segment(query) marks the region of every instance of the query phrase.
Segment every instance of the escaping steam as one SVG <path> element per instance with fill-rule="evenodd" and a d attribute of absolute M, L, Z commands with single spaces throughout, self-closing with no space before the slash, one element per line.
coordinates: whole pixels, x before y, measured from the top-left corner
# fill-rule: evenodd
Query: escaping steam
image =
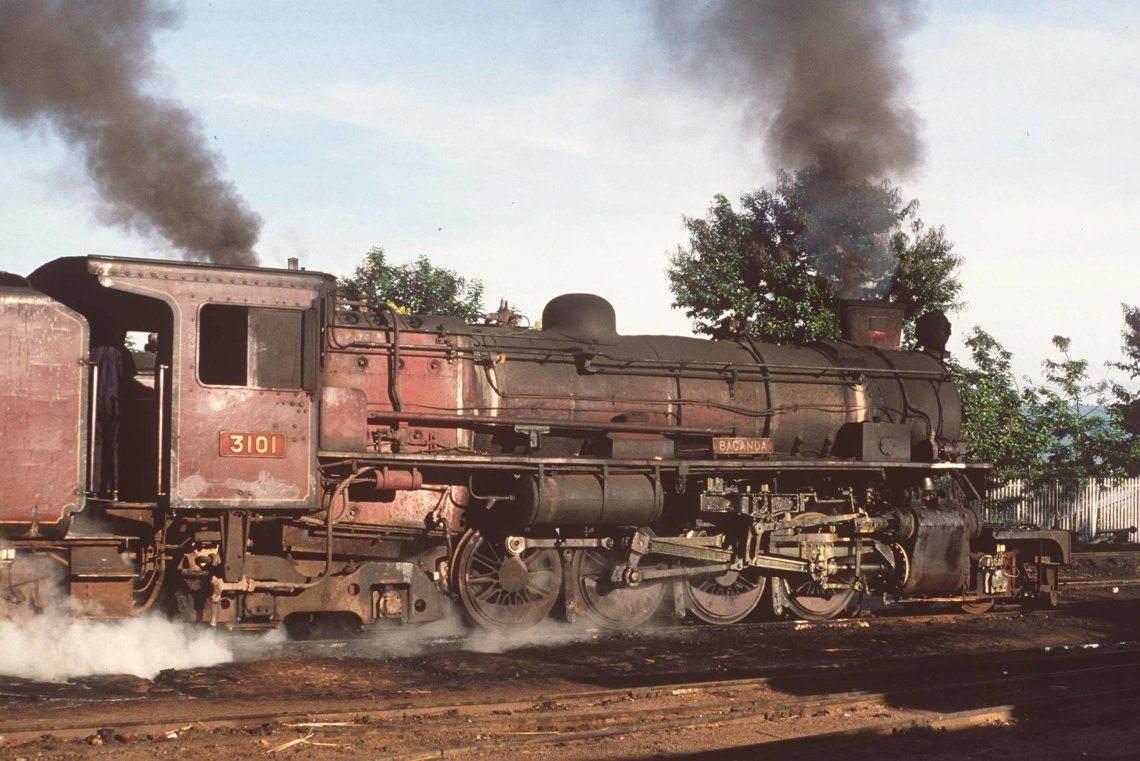
<path fill-rule="evenodd" d="M 690 79 L 720 96 L 744 105 L 750 131 L 754 129 L 774 167 L 795 172 L 808 234 L 806 241 L 821 273 L 831 278 L 840 296 L 859 295 L 872 282 L 890 281 L 879 270 L 893 271 L 888 243 L 899 222 L 898 197 L 888 178 L 906 177 L 919 167 L 922 154 L 918 117 L 906 102 L 908 79 L 902 64 L 901 41 L 919 25 L 919 14 L 910 0 L 720 0 L 698 5 L 677 0 L 656 6 L 656 24 L 670 57 Z"/>
<path fill-rule="evenodd" d="M 452 607 L 440 620 L 411 628 L 389 630 L 378 628 L 364 646 L 360 648 L 363 652 L 391 657 L 412 657 L 435 651 L 458 650 L 481 653 L 496 654 L 534 646 L 552 646 L 592 640 L 598 637 L 597 633 L 590 630 L 588 621 L 583 620 L 577 625 L 546 618 L 535 626 L 518 631 L 500 631 L 487 629 L 468 623 L 457 608 Z"/>
<path fill-rule="evenodd" d="M 154 612 L 123 620 L 92 619 L 84 616 L 100 612 L 97 604 L 69 597 L 65 568 L 46 556 L 23 557 L 13 577 L 11 568 L 6 572 L 7 590 L 0 600 L 0 675 L 43 681 L 64 681 L 74 678 L 110 674 L 128 674 L 151 680 L 162 670 L 204 667 L 234 660 L 230 646 L 215 630 L 171 621 Z"/>
<path fill-rule="evenodd" d="M 181 105 L 144 92 L 143 85 L 155 70 L 152 32 L 175 25 L 180 14 L 160 0 L 43 0 L 39 2 L 0 0 L 0 118 L 26 130 L 45 123 L 54 128 L 81 156 L 100 200 L 99 219 L 131 231 L 160 236 L 191 258 L 231 264 L 256 265 L 254 249 L 262 223 L 231 183 L 220 178 L 221 158 L 208 149 L 198 119 Z"/>
<path fill-rule="evenodd" d="M 0 674 L 44 681 L 63 681 L 74 678 L 103 674 L 130 674 L 150 680 L 163 670 L 203 667 L 228 662 L 233 659 L 230 649 L 213 630 L 173 622 L 155 614 L 115 621 L 104 621 L 76 617 L 64 603 L 57 603 L 44 612 L 0 620 Z"/>

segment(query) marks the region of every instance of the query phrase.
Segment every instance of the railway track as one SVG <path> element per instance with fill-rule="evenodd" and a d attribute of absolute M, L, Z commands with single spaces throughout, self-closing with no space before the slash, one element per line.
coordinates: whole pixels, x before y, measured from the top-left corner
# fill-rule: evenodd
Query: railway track
<path fill-rule="evenodd" d="M 844 713 L 872 719 L 860 732 L 983 721 L 1033 705 L 1140 692 L 1140 642 L 985 655 L 911 657 L 878 664 L 834 662 L 806 669 L 776 670 L 709 680 L 707 674 L 643 676 L 606 687 L 543 695 L 539 685 L 522 686 L 511 700 L 482 700 L 474 689 L 457 699 L 437 700 L 404 690 L 364 705 L 300 704 L 287 710 L 257 710 L 256 702 L 242 711 L 205 701 L 182 700 L 143 720 L 84 719 L 81 711 L 29 721 L 0 718 L 0 731 L 9 747 L 48 735 L 62 739 L 95 741 L 99 738 L 158 739 L 196 734 L 265 731 L 261 747 L 268 752 L 298 744 L 391 749 L 378 757 L 406 761 L 486 752 L 498 756 L 521 747 L 592 742 L 675 733 L 746 727 L 762 736 L 764 743 L 803 743 L 802 736 L 819 734 L 819 724 L 831 727 L 817 742 L 848 742 L 855 736 L 846 730 L 834 732 L 834 716 Z"/>
<path fill-rule="evenodd" d="M 998 655 L 924 656 L 885 661 L 837 648 L 817 651 L 827 662 L 789 669 L 732 669 L 733 678 L 710 679 L 715 660 L 693 673 L 612 675 L 592 679 L 598 689 L 524 683 L 509 699 L 485 700 L 478 680 L 447 690 L 390 689 L 337 701 L 333 692 L 316 699 L 213 700 L 211 690 L 123 697 L 120 710 L 96 697 L 45 701 L 37 717 L 22 709 L 0 717 L 0 735 L 6 751 L 48 736 L 63 742 L 145 742 L 175 739 L 180 743 L 259 742 L 258 753 L 321 743 L 342 748 L 382 748 L 368 756 L 401 760 L 508 752 L 525 746 L 543 754 L 552 744 L 619 743 L 667 736 L 708 735 L 706 743 L 720 742 L 719 731 L 750 734 L 783 757 L 853 742 L 871 735 L 902 731 L 909 727 L 968 726 L 1075 699 L 1112 701 L 1117 694 L 1134 697 L 1140 680 L 1140 643 L 1072 650 L 1028 651 Z M 731 627 L 761 648 L 766 636 L 807 626 L 814 630 L 870 629 L 896 621 L 942 628 L 977 617 L 950 610 L 917 614 L 903 606 L 893 606 L 870 617 L 809 624 L 794 621 L 742 623 Z M 716 638 L 716 627 L 669 624 L 623 633 L 570 627 L 529 634 L 523 644 L 545 648 L 590 639 L 634 642 L 647 636 L 682 639 L 684 648 L 703 648 Z M 385 657 L 377 640 L 288 643 L 270 648 L 258 640 L 237 646 L 239 661 L 275 657 Z M 468 637 L 444 634 L 425 642 L 419 654 L 476 649 Z M 986 621 L 1024 618 L 1021 609 L 1004 609 L 983 615 Z M 1074 586 L 1136 583 L 1133 579 L 1076 580 Z M 846 713 L 858 727 L 835 729 Z"/>
<path fill-rule="evenodd" d="M 1123 558 L 1140 558 L 1140 545 L 1132 543 L 1133 544 L 1116 544 L 1086 545 L 1072 551 L 1072 558 L 1108 557 Z"/>
<path fill-rule="evenodd" d="M 1128 545 L 1120 549 L 1109 549 L 1105 550 L 1086 548 L 1072 552 L 1071 565 L 1067 570 L 1068 574 L 1080 573 L 1074 570 L 1082 566 L 1095 566 L 1111 560 L 1111 567 L 1115 570 L 1131 566 L 1134 572 L 1128 576 L 1085 578 L 1069 578 L 1063 573 L 1059 583 L 1060 588 L 1081 589 L 1133 587 L 1140 584 L 1140 578 L 1137 574 L 1140 570 L 1140 549 L 1133 545 Z"/>
<path fill-rule="evenodd" d="M 650 637 L 679 638 L 714 636 L 716 628 L 688 622 L 659 623 L 655 625 L 644 625 L 635 630 L 613 630 L 591 626 L 585 622 L 570 624 L 551 622 L 550 626 L 527 631 L 518 636 L 483 639 L 481 632 L 417 636 L 411 646 L 405 637 L 390 647 L 381 631 L 366 637 L 298 640 L 267 644 L 259 637 L 248 637 L 233 644 L 233 651 L 237 661 L 260 660 L 269 657 L 392 657 L 412 654 L 423 655 L 460 650 L 479 652 L 500 652 L 521 648 L 565 645 L 580 641 L 638 639 Z M 1025 609 L 1017 605 L 996 608 L 983 614 L 966 613 L 947 603 L 941 611 L 922 613 L 917 605 L 896 605 L 855 617 L 841 618 L 826 622 L 806 622 L 801 620 L 755 621 L 736 623 L 731 628 L 736 632 L 755 632 L 757 639 L 773 633 L 806 628 L 828 630 L 867 629 L 901 620 L 914 625 L 947 625 L 982 617 L 992 621 L 1020 619 L 1026 615 Z M 1073 588 L 1103 588 L 1139 586 L 1140 579 L 1133 578 L 1062 581 Z M 1060 608 L 1082 603 L 1062 600 Z"/>
<path fill-rule="evenodd" d="M 1093 545 L 1074 549 L 1071 554 L 1071 560 L 1100 559 L 1140 559 L 1140 545 Z"/>
<path fill-rule="evenodd" d="M 1114 587 L 1135 586 L 1140 585 L 1140 578 L 1132 577 L 1127 578 L 1107 579 L 1075 580 L 1063 580 L 1058 583 L 1061 588 L 1099 588 Z"/>

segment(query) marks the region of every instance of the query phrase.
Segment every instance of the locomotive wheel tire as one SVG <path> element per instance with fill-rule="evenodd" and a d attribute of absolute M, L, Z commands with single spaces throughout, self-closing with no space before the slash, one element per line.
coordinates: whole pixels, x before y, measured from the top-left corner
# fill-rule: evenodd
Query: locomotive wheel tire
<path fill-rule="evenodd" d="M 960 607 L 963 612 L 970 614 L 979 615 L 990 611 L 995 605 L 997 601 L 993 598 L 985 598 L 979 600 L 961 603 Z"/>
<path fill-rule="evenodd" d="M 708 624 L 723 625 L 736 623 L 747 617 L 756 609 L 766 588 L 767 578 L 753 568 L 740 572 L 731 571 L 715 577 L 686 579 L 683 583 L 686 610 L 698 619 Z"/>
<path fill-rule="evenodd" d="M 617 551 L 590 548 L 576 551 L 570 565 L 569 572 L 582 607 L 582 612 L 592 621 L 603 628 L 616 629 L 635 628 L 650 619 L 660 607 L 666 591 L 666 584 L 644 584 L 634 587 L 618 587 L 610 588 L 609 579 L 615 566 L 624 559 Z"/>
<path fill-rule="evenodd" d="M 793 617 L 812 622 L 823 622 L 836 618 L 852 609 L 862 601 L 862 596 L 853 589 L 834 590 L 827 597 L 807 591 L 811 581 L 802 576 L 791 579 L 775 579 L 773 583 L 782 585 L 781 590 L 786 609 Z M 804 512 L 796 518 L 816 518 L 822 514 L 815 512 Z"/>
<path fill-rule="evenodd" d="M 510 555 L 500 541 L 485 538 L 478 530 L 470 530 L 461 539 L 455 551 L 454 572 L 456 588 L 466 613 L 477 625 L 496 630 L 522 630 L 536 625 L 549 615 L 555 604 L 562 584 L 563 572 L 561 560 L 556 550 L 528 550 L 517 557 Z"/>

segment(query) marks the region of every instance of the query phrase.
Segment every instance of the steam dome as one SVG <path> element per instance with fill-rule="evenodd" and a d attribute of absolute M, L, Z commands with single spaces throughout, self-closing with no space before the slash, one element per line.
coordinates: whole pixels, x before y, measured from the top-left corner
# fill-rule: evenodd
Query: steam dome
<path fill-rule="evenodd" d="M 615 310 L 607 300 L 595 294 L 580 293 L 558 295 L 544 307 L 542 318 L 542 328 L 544 332 L 560 333 L 568 337 L 588 343 L 613 343 L 618 339 Z"/>

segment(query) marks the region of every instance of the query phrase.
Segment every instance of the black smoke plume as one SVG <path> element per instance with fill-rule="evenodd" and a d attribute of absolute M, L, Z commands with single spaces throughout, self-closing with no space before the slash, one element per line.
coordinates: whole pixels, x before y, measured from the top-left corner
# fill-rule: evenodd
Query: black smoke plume
<path fill-rule="evenodd" d="M 886 259 L 887 243 L 899 219 L 897 194 L 888 179 L 908 176 L 920 165 L 922 152 L 917 114 L 905 103 L 909 80 L 902 64 L 902 41 L 920 22 L 913 3 L 908 0 L 714 0 L 708 3 L 671 2 L 655 6 L 657 27 L 668 55 L 686 75 L 718 96 L 744 105 L 750 131 L 762 140 L 766 154 L 776 168 L 794 171 L 819 272 L 829 274 L 840 296 L 857 295 L 868 280 L 886 282 L 874 260 Z"/>
<path fill-rule="evenodd" d="M 0 0 L 0 117 L 24 129 L 49 124 L 81 155 L 100 200 L 100 220 L 145 235 L 158 235 L 191 258 L 234 264 L 257 265 L 255 247 L 262 223 L 229 181 L 221 179 L 221 157 L 208 149 L 200 123 L 183 105 L 147 93 L 143 87 L 155 72 L 153 32 L 175 25 L 181 18 L 177 8 L 155 0 Z"/>

